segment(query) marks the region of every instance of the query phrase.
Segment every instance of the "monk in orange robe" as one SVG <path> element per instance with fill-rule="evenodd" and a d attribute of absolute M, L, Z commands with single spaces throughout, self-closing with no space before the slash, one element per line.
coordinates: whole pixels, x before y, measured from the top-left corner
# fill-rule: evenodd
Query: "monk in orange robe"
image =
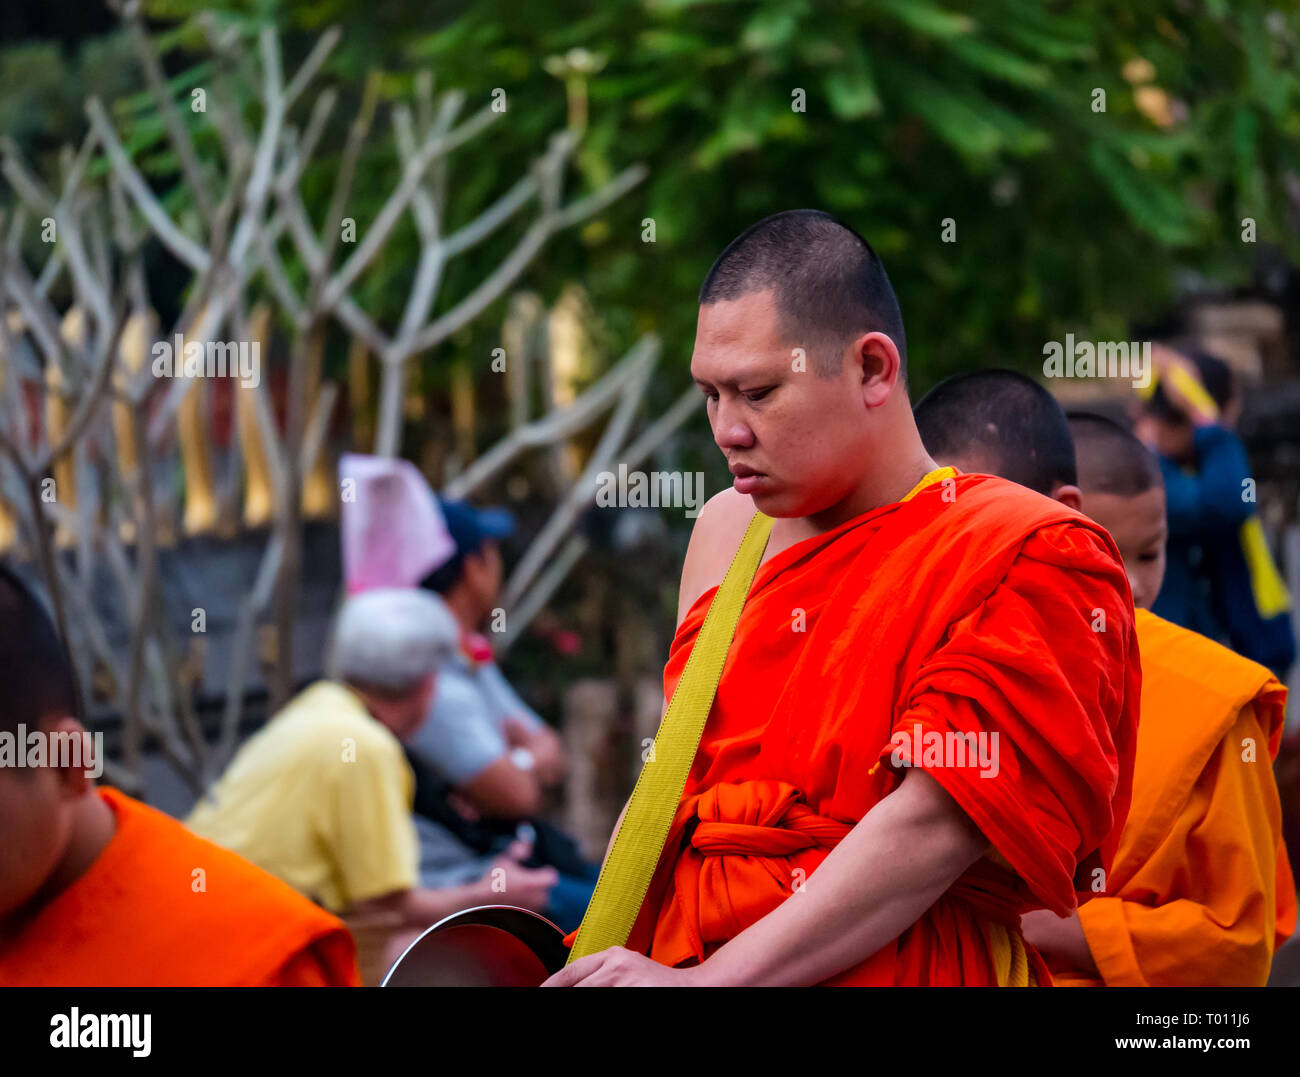
<path fill-rule="evenodd" d="M 0 567 L 0 669 L 6 670 L 6 701 L 0 712 L 0 816 L 4 830 L 0 846 L 0 986 L 293 986 L 359 984 L 353 940 L 341 922 L 253 864 L 190 833 L 181 823 L 112 789 L 96 789 L 91 778 L 101 769 L 79 720 L 76 689 L 63 647 L 42 606 L 13 574 Z"/>
<path fill-rule="evenodd" d="M 1160 588 L 1166 535 L 1163 484 L 1157 462 L 1135 437 L 1105 418 L 1079 414 L 1068 419 L 1048 392 L 1029 379 L 1008 371 L 988 371 L 951 378 L 918 405 L 917 417 L 923 438 L 935 458 L 970 470 L 995 472 L 1082 509 L 1109 530 L 1124 557 L 1137 610 L 1136 623 L 1143 672 L 1141 706 L 1131 807 L 1105 887 L 1066 919 L 1048 911 L 1029 912 L 1022 920 L 1026 937 L 1044 952 L 1057 985 L 1172 986 L 1262 986 L 1268 979 L 1273 953 L 1295 928 L 1296 895 L 1281 829 L 1280 803 L 1271 765 L 1280 747 L 1286 690 L 1266 668 L 1147 611 Z"/>
<path fill-rule="evenodd" d="M 663 680 L 671 698 L 717 586 L 756 510 L 774 519 L 670 833 L 627 945 L 583 957 L 546 981 L 550 986 L 630 984 L 1023 984 L 1050 981 L 1046 967 L 1020 936 L 1019 913 L 1039 905 L 1065 914 L 1076 906 L 1076 882 L 1106 863 L 1106 838 L 1126 812 L 1140 678 L 1129 595 L 1116 549 L 1102 529 L 1069 509 L 1002 480 L 938 470 L 917 436 L 903 378 L 904 335 L 896 300 L 879 260 L 861 237 L 825 214 L 797 210 L 760 221 L 726 249 L 704 282 L 692 369 L 735 484 L 708 502 L 695 524 L 682 575 L 678 626 Z"/>

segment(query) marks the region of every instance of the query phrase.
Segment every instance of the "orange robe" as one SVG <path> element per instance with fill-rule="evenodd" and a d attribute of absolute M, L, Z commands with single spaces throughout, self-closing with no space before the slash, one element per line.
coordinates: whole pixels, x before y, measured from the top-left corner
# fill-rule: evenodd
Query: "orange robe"
<path fill-rule="evenodd" d="M 1050 499 L 990 475 L 961 475 L 953 482 L 932 484 L 910 500 L 878 508 L 782 551 L 758 568 L 679 808 L 628 946 L 672 967 L 697 963 L 784 901 L 839 841 L 901 778 L 892 756 L 926 768 L 979 826 L 993 847 L 913 927 L 829 984 L 995 984 L 994 933 L 1016 932 L 1021 910 L 1039 904 L 1064 914 L 1076 907 L 1075 867 L 1100 852 L 1127 808 L 1140 679 L 1130 591 L 1117 551 L 1104 529 Z M 985 741 L 998 772 L 926 755 L 926 743 L 946 733 L 998 734 Z M 674 640 L 663 680 L 671 697 L 714 593 L 710 589 L 686 613 Z M 1031 947 L 1026 955 L 1040 983 L 1050 982 L 1046 968 Z"/>
<path fill-rule="evenodd" d="M 1050 962 L 1056 982 L 1063 985 L 1160 986 L 1263 986 L 1276 948 L 1293 933 L 1296 920 L 1296 893 L 1281 831 L 1281 807 L 1272 768 L 1281 740 L 1287 691 L 1267 669 L 1202 636 L 1139 609 L 1136 622 L 1143 670 L 1140 719 L 1131 808 L 1120 838 L 1107 890 L 1080 906 L 1079 917 L 1101 978 Z"/>
<path fill-rule="evenodd" d="M 10 944 L 0 949 L 0 986 L 360 986 L 352 937 L 342 923 L 283 883 L 242 858 L 192 834 L 179 822 L 113 789 L 96 790 L 116 814 L 116 833 L 86 872 L 35 914 Z"/>

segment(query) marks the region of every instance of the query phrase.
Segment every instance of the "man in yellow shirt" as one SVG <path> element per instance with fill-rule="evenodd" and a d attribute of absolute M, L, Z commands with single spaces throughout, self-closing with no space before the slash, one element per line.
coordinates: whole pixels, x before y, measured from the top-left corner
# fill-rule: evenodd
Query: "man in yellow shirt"
<path fill-rule="evenodd" d="M 525 869 L 508 853 L 477 882 L 435 890 L 418 887 L 418 844 L 412 814 L 414 779 L 401 747 L 427 715 L 437 668 L 459 644 L 458 624 L 442 602 L 428 592 L 412 589 L 377 589 L 349 598 L 338 618 L 330 661 L 330 678 L 307 687 L 248 741 L 186 821 L 194 832 L 244 856 L 334 912 L 356 921 L 392 924 L 393 932 L 382 957 L 385 968 L 417 932 L 454 912 L 480 904 L 504 902 L 541 909 L 557 875 L 553 869 Z"/>

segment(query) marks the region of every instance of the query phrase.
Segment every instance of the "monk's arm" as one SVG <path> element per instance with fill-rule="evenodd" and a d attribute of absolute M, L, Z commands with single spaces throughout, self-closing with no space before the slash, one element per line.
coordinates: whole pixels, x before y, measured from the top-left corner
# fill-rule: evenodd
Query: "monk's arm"
<path fill-rule="evenodd" d="M 1024 914 L 1021 918 L 1021 927 L 1025 940 L 1035 947 L 1040 953 L 1051 954 L 1068 962 L 1074 968 L 1093 977 L 1099 975 L 1094 958 L 1077 909 L 1068 916 L 1060 918 L 1050 910 L 1038 909 Z"/>
<path fill-rule="evenodd" d="M 805 986 L 822 982 L 866 959 L 910 927 L 988 849 L 988 841 L 940 784 L 919 768 L 907 771 L 899 787 L 881 801 L 846 835 L 796 893 L 719 949 L 699 967 L 699 982 L 709 985 Z"/>

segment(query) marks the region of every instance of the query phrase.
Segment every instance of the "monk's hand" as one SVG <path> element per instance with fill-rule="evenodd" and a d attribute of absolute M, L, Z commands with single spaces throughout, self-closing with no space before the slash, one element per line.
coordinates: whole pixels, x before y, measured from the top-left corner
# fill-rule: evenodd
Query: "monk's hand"
<path fill-rule="evenodd" d="M 694 986 L 698 976 L 698 968 L 671 968 L 623 947 L 611 947 L 605 950 L 579 959 L 548 978 L 541 987 L 671 987 Z"/>
<path fill-rule="evenodd" d="M 1049 910 L 1036 910 L 1022 914 L 1021 922 L 1022 933 L 1026 941 L 1041 953 L 1052 954 L 1069 962 L 1078 969 L 1091 973 L 1096 973 L 1096 966 L 1077 909 L 1065 917 L 1060 917 Z"/>

